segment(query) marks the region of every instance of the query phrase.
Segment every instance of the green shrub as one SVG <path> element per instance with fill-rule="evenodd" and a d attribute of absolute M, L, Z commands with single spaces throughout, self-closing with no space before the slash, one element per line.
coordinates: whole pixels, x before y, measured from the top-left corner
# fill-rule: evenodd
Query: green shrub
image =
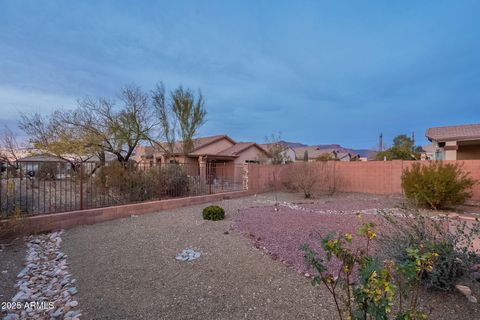
<path fill-rule="evenodd" d="M 401 177 L 402 183 L 402 188 L 407 198 L 415 203 L 415 205 L 429 207 L 433 209 L 441 209 L 456 205 L 463 204 L 465 200 L 471 197 L 471 187 L 477 182 L 470 178 L 468 173 L 463 172 L 460 164 L 445 164 L 441 162 L 434 162 L 429 165 L 424 165 L 416 163 L 409 169 L 405 169 Z"/>
<path fill-rule="evenodd" d="M 216 221 L 217 220 L 223 220 L 225 217 L 225 213 L 224 209 L 219 206 L 215 205 L 211 205 L 203 209 L 203 219 Z"/>
<path fill-rule="evenodd" d="M 480 223 L 476 222 L 470 223 L 463 221 L 446 218 L 439 220 L 434 220 L 421 214 L 417 209 L 406 210 L 403 214 L 394 214 L 390 212 L 383 212 L 382 214 L 388 222 L 384 233 L 379 239 L 381 252 L 384 259 L 393 259 L 396 263 L 403 264 L 409 262 L 410 258 L 405 254 L 405 248 L 421 248 L 429 252 L 434 252 L 438 254 L 432 270 L 422 277 L 422 284 L 428 288 L 433 288 L 448 291 L 452 290 L 459 281 L 468 271 L 472 265 L 478 262 L 478 257 L 472 248 L 472 243 L 480 234 Z"/>
<path fill-rule="evenodd" d="M 324 254 L 321 255 L 307 245 L 301 246 L 308 266 L 314 269 L 317 274 L 312 280 L 313 285 L 323 284 L 331 295 L 335 303 L 339 319 L 426 319 L 426 314 L 420 310 L 419 303 L 420 279 L 431 271 L 436 258 L 437 254 L 421 248 L 404 248 L 403 251 L 409 260 L 403 263 L 396 263 L 390 260 L 381 261 L 378 257 L 370 255 L 369 247 L 377 238 L 374 223 L 365 223 L 357 231 L 358 236 L 363 237 L 365 244 L 356 249 L 352 247 L 353 235 L 348 233 L 335 235 L 329 235 L 321 239 L 321 248 Z M 337 263 L 332 265 L 327 262 L 336 261 Z M 400 303 L 394 309 L 394 302 Z"/>
<path fill-rule="evenodd" d="M 170 164 L 163 166 L 160 172 L 163 179 L 164 185 L 164 191 L 166 195 L 173 197 L 178 197 L 187 195 L 189 191 L 189 179 L 187 174 L 182 166 L 177 164 Z"/>

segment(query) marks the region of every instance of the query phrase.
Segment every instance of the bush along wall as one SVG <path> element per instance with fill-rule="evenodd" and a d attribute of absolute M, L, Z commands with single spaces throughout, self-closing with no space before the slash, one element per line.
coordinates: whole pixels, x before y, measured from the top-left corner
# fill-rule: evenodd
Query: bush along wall
<path fill-rule="evenodd" d="M 204 221 L 205 220 L 214 220 L 212 221 L 223 220 L 225 217 L 225 213 L 224 209 L 219 206 L 215 205 L 211 205 L 203 209 L 203 213 L 202 211 Z"/>

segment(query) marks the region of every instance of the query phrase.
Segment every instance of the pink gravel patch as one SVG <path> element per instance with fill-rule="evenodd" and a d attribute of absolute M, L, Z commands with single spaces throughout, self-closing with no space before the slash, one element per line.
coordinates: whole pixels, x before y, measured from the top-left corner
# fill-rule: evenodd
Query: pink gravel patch
<path fill-rule="evenodd" d="M 362 219 L 358 218 L 356 214 L 327 214 L 307 212 L 282 207 L 276 212 L 274 207 L 260 207 L 242 210 L 237 216 L 233 225 L 235 229 L 248 236 L 254 241 L 254 246 L 263 249 L 274 259 L 279 260 L 295 269 L 300 273 L 313 273 L 311 269 L 306 265 L 303 253 L 299 248 L 304 244 L 308 244 L 319 253 L 323 253 L 319 246 L 321 237 L 325 236 L 331 233 L 351 233 L 353 237 L 352 248 L 364 246 L 365 241 L 356 235 L 356 231 L 361 224 L 368 222 L 375 222 L 379 229 L 385 222 L 382 217 L 374 215 L 362 215 Z M 336 262 L 331 262 L 329 266 L 336 267 Z"/>
<path fill-rule="evenodd" d="M 302 207 L 308 209 L 320 211 L 325 210 L 332 210 L 346 212 L 344 211 L 354 212 L 359 210 L 376 209 L 384 209 L 395 208 L 401 203 L 401 199 L 397 197 L 390 197 L 380 196 L 376 198 L 371 196 L 364 198 L 356 195 L 350 196 L 347 195 L 342 198 L 332 198 L 325 200 L 318 200 L 314 202 L 296 203 Z"/>

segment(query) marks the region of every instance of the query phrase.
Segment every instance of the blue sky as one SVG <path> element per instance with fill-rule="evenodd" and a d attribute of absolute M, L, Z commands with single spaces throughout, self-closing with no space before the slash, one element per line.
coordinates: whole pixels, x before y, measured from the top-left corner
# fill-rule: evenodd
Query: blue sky
<path fill-rule="evenodd" d="M 380 131 L 389 143 L 395 134 L 415 132 L 423 145 L 425 129 L 432 126 L 480 122 L 480 1 L 470 1 L 175 1 L 17 1 L 1 0 L 0 8 L 0 123 L 16 126 L 19 111 L 48 113 L 57 108 L 73 108 L 78 97 L 115 96 L 121 86 L 135 83 L 147 90 L 162 80 L 169 89 L 180 85 L 203 90 L 209 115 L 200 135 L 225 133 L 239 141 L 252 140 L 262 143 L 265 136 L 281 131 L 283 139 L 311 144 L 336 143 L 352 147 L 375 147 Z"/>

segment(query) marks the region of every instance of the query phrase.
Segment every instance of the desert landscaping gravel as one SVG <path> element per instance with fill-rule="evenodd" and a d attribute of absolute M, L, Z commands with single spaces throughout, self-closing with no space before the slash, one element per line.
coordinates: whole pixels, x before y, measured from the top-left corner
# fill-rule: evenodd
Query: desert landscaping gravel
<path fill-rule="evenodd" d="M 312 287 L 309 280 L 273 260 L 261 250 L 254 249 L 248 239 L 231 230 L 231 222 L 238 209 L 261 204 L 260 200 L 267 196 L 261 196 L 223 201 L 216 203 L 226 209 L 226 221 L 203 221 L 201 214 L 204 205 L 183 208 L 80 227 L 66 231 L 63 236 L 63 247 L 69 258 L 70 267 L 77 280 L 80 303 L 84 319 L 334 319 L 334 308 L 328 295 L 322 290 Z M 191 262 L 180 262 L 175 259 L 176 254 L 187 247 L 202 253 L 200 258 Z"/>
<path fill-rule="evenodd" d="M 10 239 L 7 241 L 0 241 L 0 302 L 8 302 L 17 293 L 17 289 L 13 286 L 17 283 L 17 275 L 23 267 L 25 256 L 25 252 L 26 248 L 24 242 L 20 237 L 15 239 Z M 0 311 L 0 317 L 3 315 Z"/>
<path fill-rule="evenodd" d="M 182 208 L 73 228 L 62 233 L 62 251 L 67 254 L 69 271 L 76 280 L 77 293 L 75 297 L 81 307 L 81 319 L 337 319 L 336 312 L 331 298 L 324 288 L 311 286 L 309 278 L 286 265 L 281 258 L 272 259 L 269 237 L 278 232 L 293 238 L 302 231 L 301 224 L 310 218 L 322 224 L 323 218 L 307 216 L 300 218 L 290 229 L 279 226 L 283 223 L 291 223 L 292 216 L 299 218 L 298 214 L 317 215 L 319 211 L 331 210 L 337 212 L 336 218 L 322 227 L 347 224 L 353 211 L 395 207 L 400 202 L 400 198 L 353 194 L 336 194 L 332 197 L 327 195 L 307 201 L 297 194 L 277 193 L 227 200 L 214 203 L 225 208 L 227 218 L 222 221 L 203 221 L 201 211 L 207 204 Z M 429 291 L 422 299 L 423 305 L 432 311 L 431 319 L 475 319 L 480 311 L 478 304 L 468 303 L 460 294 Z M 0 251 L 0 257 L 9 261 L 0 261 L 0 267 L 9 266 L 16 275 L 22 268 L 19 253 L 5 256 Z M 199 258 L 191 262 L 175 260 L 176 255 L 187 248 L 201 253 Z M 269 223 L 275 223 L 270 234 L 252 237 L 250 233 L 258 232 Z M 17 293 L 14 288 L 7 292 L 9 284 L 0 283 L 0 287 L 7 297 Z M 276 211 L 271 205 L 278 201 L 287 204 Z M 254 224 L 257 219 L 265 219 L 266 225 L 260 228 Z M 239 223 L 248 215 L 251 220 L 238 229 Z M 478 285 L 471 288 L 478 295 Z M 9 280 L 13 287 L 15 276 Z M 20 255 L 25 258 L 25 251 Z"/>

